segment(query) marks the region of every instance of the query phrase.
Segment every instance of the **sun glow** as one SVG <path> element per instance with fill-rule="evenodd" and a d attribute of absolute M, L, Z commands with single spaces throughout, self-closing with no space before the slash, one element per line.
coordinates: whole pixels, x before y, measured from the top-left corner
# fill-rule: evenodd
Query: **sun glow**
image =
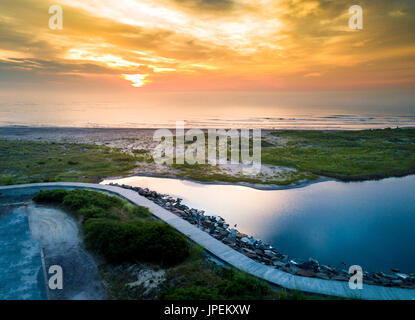
<path fill-rule="evenodd" d="M 131 82 L 133 87 L 140 87 L 144 85 L 150 81 L 144 79 L 149 75 L 145 74 L 122 74 L 121 77 L 122 78 L 126 80 Z"/>
<path fill-rule="evenodd" d="M 103 63 L 109 67 L 116 68 L 124 68 L 139 67 L 140 64 L 130 61 L 128 61 L 120 57 L 109 54 L 101 54 L 79 49 L 70 49 L 67 54 L 66 58 L 74 60 L 83 60 Z"/>

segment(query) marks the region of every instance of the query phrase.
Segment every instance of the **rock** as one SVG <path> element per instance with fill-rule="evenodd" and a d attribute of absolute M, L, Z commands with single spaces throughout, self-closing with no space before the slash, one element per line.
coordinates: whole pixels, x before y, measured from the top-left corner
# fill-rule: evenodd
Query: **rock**
<path fill-rule="evenodd" d="M 244 237 L 240 239 L 241 242 L 245 244 L 248 244 L 249 240 L 247 237 Z"/>
<path fill-rule="evenodd" d="M 343 275 L 337 275 L 335 277 L 334 275 L 331 279 L 333 280 L 342 281 L 348 281 L 349 279 L 349 278 Z"/>
<path fill-rule="evenodd" d="M 316 273 L 316 277 L 320 278 L 321 279 L 329 280 L 331 278 L 326 274 L 321 272 L 317 272 L 319 273 Z"/>
<path fill-rule="evenodd" d="M 257 258 L 257 254 L 253 251 L 249 249 L 245 248 L 243 248 L 242 251 L 245 255 L 252 259 L 256 259 Z"/>
<path fill-rule="evenodd" d="M 264 250 L 264 254 L 268 257 L 273 258 L 277 255 L 271 250 Z"/>
<path fill-rule="evenodd" d="M 237 232 L 236 235 L 236 237 L 240 239 L 245 238 L 247 238 L 247 235 Z"/>
<path fill-rule="evenodd" d="M 300 269 L 296 271 L 295 274 L 300 276 L 309 277 L 316 277 L 316 273 L 315 273 L 311 271 Z"/>
<path fill-rule="evenodd" d="M 304 262 L 299 264 L 298 263 L 298 267 L 302 269 L 309 270 L 314 270 L 315 266 L 315 265 L 309 262 Z"/>
<path fill-rule="evenodd" d="M 228 232 L 224 230 L 220 230 L 219 233 L 220 235 L 225 237 L 226 236 L 228 235 Z"/>
<path fill-rule="evenodd" d="M 396 276 L 400 278 L 401 279 L 405 280 L 409 278 L 410 277 L 406 274 L 400 273 L 396 273 Z"/>
<path fill-rule="evenodd" d="M 299 269 L 300 271 L 300 268 L 296 267 L 298 266 L 291 263 L 287 263 L 285 266 L 285 268 L 287 271 L 287 272 L 295 274 Z"/>
<path fill-rule="evenodd" d="M 276 267 L 277 267 L 281 268 L 285 266 L 285 263 L 284 263 L 280 261 L 273 261 L 272 264 Z"/>
<path fill-rule="evenodd" d="M 319 263 L 317 260 L 316 260 L 310 257 L 309 260 L 310 263 L 314 265 L 317 265 L 318 267 Z"/>

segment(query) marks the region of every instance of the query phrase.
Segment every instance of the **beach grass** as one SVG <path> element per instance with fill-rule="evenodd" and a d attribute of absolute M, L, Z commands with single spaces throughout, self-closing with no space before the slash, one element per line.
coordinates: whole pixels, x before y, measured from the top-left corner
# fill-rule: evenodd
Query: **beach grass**
<path fill-rule="evenodd" d="M 7 140 L 0 140 L 0 184 L 4 185 L 28 183 L 64 181 L 99 182 L 102 178 L 110 176 L 115 176 L 128 174 L 130 170 L 136 167 L 137 160 L 134 156 L 126 154 L 117 149 L 89 144 L 82 144 L 47 142 L 25 141 Z"/>
<path fill-rule="evenodd" d="M 271 133 L 277 142 L 271 147 L 262 149 L 262 162 L 266 164 L 286 166 L 317 175 L 331 177 L 346 181 L 377 179 L 395 176 L 402 176 L 415 173 L 415 129 L 381 129 L 377 130 L 347 131 L 275 131 Z"/>
<path fill-rule="evenodd" d="M 173 164 L 161 173 L 155 172 L 156 174 L 181 177 L 203 182 L 241 183 L 285 186 L 317 179 L 320 175 L 348 181 L 378 179 L 395 176 L 402 176 L 415 173 L 415 129 L 380 129 L 378 130 L 344 131 L 274 131 L 263 136 L 262 145 L 262 164 L 282 167 L 271 175 L 261 174 L 252 176 L 225 170 L 218 166 L 195 164 Z M 150 150 L 142 149 L 125 150 L 92 144 L 7 140 L 0 140 L 0 185 L 42 182 L 67 181 L 98 182 L 105 178 L 130 174 L 134 170 L 140 173 L 140 167 L 151 165 L 153 161 Z"/>

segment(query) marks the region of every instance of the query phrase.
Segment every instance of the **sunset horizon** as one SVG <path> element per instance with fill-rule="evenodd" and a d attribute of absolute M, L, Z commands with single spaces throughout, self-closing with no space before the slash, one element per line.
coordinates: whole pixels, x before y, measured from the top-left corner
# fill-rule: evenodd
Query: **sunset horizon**
<path fill-rule="evenodd" d="M 260 93 L 308 92 L 362 92 L 403 91 L 410 95 L 415 83 L 415 47 L 412 31 L 415 27 L 414 3 L 405 0 L 368 2 L 358 1 L 363 7 L 363 30 L 349 29 L 349 2 L 300 0 L 280 1 L 263 0 L 255 6 L 244 0 L 225 0 L 221 1 L 187 0 L 182 2 L 173 0 L 141 1 L 126 0 L 84 1 L 40 1 L 20 0 L 0 3 L 0 24 L 3 36 L 0 40 L 0 94 L 5 95 L 44 97 L 48 94 L 64 98 L 69 95 L 81 98 L 92 93 L 105 96 L 112 94 L 121 102 L 147 96 L 143 93 L 161 94 L 181 91 L 187 100 L 199 101 L 199 92 L 210 92 L 219 96 L 224 92 L 241 92 L 258 96 L 257 103 L 262 104 Z M 48 23 L 55 12 L 49 13 L 48 8 L 53 5 L 62 6 L 62 29 L 50 29 Z"/>

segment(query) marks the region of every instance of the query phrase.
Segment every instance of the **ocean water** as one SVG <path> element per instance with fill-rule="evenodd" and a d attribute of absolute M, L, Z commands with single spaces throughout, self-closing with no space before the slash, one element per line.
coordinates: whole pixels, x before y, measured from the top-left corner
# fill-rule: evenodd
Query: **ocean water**
<path fill-rule="evenodd" d="M 113 128 L 174 128 L 176 121 L 184 121 L 187 128 L 216 128 L 309 129 L 352 130 L 372 128 L 398 127 L 415 127 L 415 93 L 408 91 L 385 91 L 365 93 L 359 92 L 334 92 L 323 95 L 318 92 L 273 94 L 264 92 L 255 94 L 235 92 L 213 93 L 188 93 L 152 94 L 140 93 L 133 99 L 126 101 L 126 97 L 116 97 L 116 93 L 111 94 L 111 99 L 102 95 L 96 97 L 80 98 L 73 96 L 58 99 L 51 94 L 45 97 L 0 96 L 0 126 L 98 127 Z"/>
<path fill-rule="evenodd" d="M 41 300 L 46 299 L 45 281 L 44 279 L 41 259 L 39 242 L 33 240 L 29 227 L 28 218 L 25 207 L 0 207 L 0 300 Z"/>
<path fill-rule="evenodd" d="M 176 179 L 145 177 L 134 177 L 102 182 L 106 183 L 113 182 L 146 188 L 185 199 L 183 203 L 191 207 L 205 210 L 207 215 L 217 215 L 223 217 L 232 227 L 236 224 L 239 231 L 255 237 L 269 243 L 282 253 L 294 258 L 306 260 L 311 256 L 321 263 L 341 267 L 343 262 L 349 265 L 360 265 L 364 270 L 389 272 L 391 268 L 397 268 L 404 272 L 415 273 L 415 252 L 414 248 L 415 238 L 415 175 L 400 178 L 391 178 L 378 181 L 353 182 L 349 183 L 330 181 L 315 183 L 304 187 L 281 190 L 259 190 L 243 186 L 206 184 Z"/>

